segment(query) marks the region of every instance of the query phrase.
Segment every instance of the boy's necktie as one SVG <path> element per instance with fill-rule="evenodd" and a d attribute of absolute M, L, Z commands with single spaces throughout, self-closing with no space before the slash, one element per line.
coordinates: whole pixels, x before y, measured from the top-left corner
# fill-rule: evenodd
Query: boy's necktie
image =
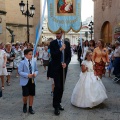
<path fill-rule="evenodd" d="M 30 61 L 31 60 L 28 60 L 29 64 L 29 69 L 31 75 L 32 73 L 32 67 Z"/>
<path fill-rule="evenodd" d="M 30 61 L 31 60 L 28 60 L 29 64 L 29 69 L 31 75 L 32 73 L 32 67 Z M 34 83 L 33 77 L 32 79 L 32 83 Z"/>

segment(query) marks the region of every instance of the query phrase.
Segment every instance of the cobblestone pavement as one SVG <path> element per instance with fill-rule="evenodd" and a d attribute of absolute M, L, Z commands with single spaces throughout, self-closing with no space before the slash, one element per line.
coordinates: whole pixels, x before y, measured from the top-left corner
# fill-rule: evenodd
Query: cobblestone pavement
<path fill-rule="evenodd" d="M 70 102 L 71 96 L 73 89 L 79 78 L 80 68 L 79 64 L 76 59 L 76 56 L 74 55 L 71 62 L 69 66 L 66 83 L 65 85 L 65 89 L 63 97 L 62 105 L 64 106 L 65 110 L 61 112 L 60 116 L 55 116 L 53 112 L 55 111 L 52 107 L 51 85 L 51 81 L 48 81 L 46 77 L 46 73 L 43 68 L 38 62 L 39 74 L 37 77 L 36 96 L 35 96 L 33 109 L 37 112 L 33 115 L 32 115 L 28 113 L 24 114 L 22 112 L 22 101 L 21 88 L 19 85 L 19 78 L 16 78 L 15 75 L 16 72 L 14 70 L 11 80 L 11 86 L 9 86 L 5 85 L 5 89 L 3 92 L 3 96 L 0 100 L 0 120 L 49 120 L 120 120 L 120 85 L 115 83 L 113 83 L 111 78 L 105 77 L 103 78 L 103 82 L 106 88 L 108 96 L 108 99 L 102 104 L 94 108 L 90 109 L 83 109 L 72 106 Z"/>

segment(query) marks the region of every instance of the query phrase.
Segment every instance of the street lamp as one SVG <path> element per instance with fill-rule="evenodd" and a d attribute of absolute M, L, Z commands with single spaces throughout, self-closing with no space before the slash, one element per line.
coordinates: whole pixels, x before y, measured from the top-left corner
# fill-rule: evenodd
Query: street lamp
<path fill-rule="evenodd" d="M 27 40 L 29 44 L 29 18 L 34 16 L 35 12 L 35 8 L 34 5 L 31 5 L 30 10 L 29 12 L 28 5 L 29 7 L 28 0 L 27 1 L 27 10 L 26 11 L 24 10 L 25 4 L 22 0 L 20 4 L 19 2 L 20 10 L 22 13 L 23 16 L 24 14 L 26 18 L 27 15 Z"/>
<path fill-rule="evenodd" d="M 42 34 L 44 30 L 44 29 L 42 26 Z"/>
<path fill-rule="evenodd" d="M 91 34 L 91 40 L 92 40 L 93 28 L 94 23 L 91 21 L 88 26 L 89 26 L 89 31 L 90 29 L 89 33 Z"/>

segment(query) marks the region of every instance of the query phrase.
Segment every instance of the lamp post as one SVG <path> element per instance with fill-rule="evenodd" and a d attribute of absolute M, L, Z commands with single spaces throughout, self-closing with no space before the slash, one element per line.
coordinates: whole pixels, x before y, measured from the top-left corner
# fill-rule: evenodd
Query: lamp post
<path fill-rule="evenodd" d="M 26 3 L 27 7 L 27 10 L 26 11 L 24 10 L 25 4 L 22 0 L 20 4 L 19 2 L 20 10 L 22 13 L 23 16 L 24 14 L 26 18 L 27 16 L 27 41 L 29 44 L 29 18 L 34 16 L 35 12 L 35 8 L 34 5 L 31 5 L 30 10 L 29 12 L 28 5 L 29 7 L 28 0 L 27 1 L 27 5 Z"/>
<path fill-rule="evenodd" d="M 91 21 L 88 26 L 89 26 L 89 31 L 90 29 L 89 33 L 91 34 L 91 40 L 92 40 L 93 28 L 94 23 Z"/>

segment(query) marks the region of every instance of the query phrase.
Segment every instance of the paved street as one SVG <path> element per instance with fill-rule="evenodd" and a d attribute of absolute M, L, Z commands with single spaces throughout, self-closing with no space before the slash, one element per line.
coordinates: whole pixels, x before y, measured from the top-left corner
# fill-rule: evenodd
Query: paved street
<path fill-rule="evenodd" d="M 11 86 L 9 86 L 5 85 L 5 89 L 3 92 L 3 96 L 0 100 L 0 120 L 49 120 L 120 120 L 120 85 L 115 83 L 113 83 L 111 78 L 105 77 L 103 78 L 103 82 L 106 88 L 108 96 L 108 98 L 103 104 L 91 109 L 83 109 L 72 106 L 70 102 L 71 96 L 73 89 L 79 78 L 80 70 L 79 64 L 76 59 L 77 59 L 75 55 L 74 55 L 71 62 L 69 66 L 67 78 L 65 86 L 65 89 L 62 103 L 63 107 L 64 105 L 65 111 L 61 112 L 60 116 L 55 116 L 53 113 L 52 103 L 51 88 L 51 81 L 48 81 L 46 77 L 46 71 L 45 73 L 42 65 L 41 67 L 39 63 L 38 62 L 39 74 L 37 77 L 36 96 L 35 96 L 33 109 L 37 112 L 33 115 L 26 113 L 28 114 L 23 114 L 22 111 L 22 99 L 21 88 L 19 85 L 19 79 L 15 77 L 15 70 L 13 73 L 11 80 Z"/>

